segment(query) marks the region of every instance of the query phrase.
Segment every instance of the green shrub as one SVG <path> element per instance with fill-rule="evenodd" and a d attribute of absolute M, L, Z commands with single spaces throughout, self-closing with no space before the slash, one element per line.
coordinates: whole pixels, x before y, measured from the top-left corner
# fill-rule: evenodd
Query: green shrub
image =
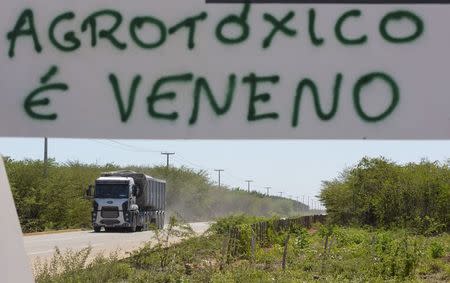
<path fill-rule="evenodd" d="M 86 267 L 88 258 L 91 254 L 92 248 L 90 247 L 85 248 L 78 251 L 66 250 L 68 251 L 62 252 L 57 246 L 52 258 L 48 261 L 41 261 L 40 259 L 35 263 L 33 267 L 34 271 L 34 275 L 37 282 L 46 282 L 60 274 L 67 274 L 76 273 L 82 270 Z"/>
<path fill-rule="evenodd" d="M 365 158 L 353 167 L 345 169 L 338 178 L 323 182 L 320 198 L 327 208 L 328 220 L 338 225 L 356 225 L 361 227 L 366 226 L 389 229 L 394 228 L 408 228 L 425 235 L 436 235 L 445 231 L 450 231 L 450 160 L 446 162 L 432 162 L 424 160 L 417 164 L 411 163 L 403 165 L 397 164 L 384 158 Z"/>
<path fill-rule="evenodd" d="M 251 224 L 249 225 L 262 221 L 267 220 L 267 219 L 260 217 L 251 216 L 243 214 L 237 214 L 219 218 L 210 226 L 209 231 L 219 234 L 228 234 L 232 228 L 233 228 L 244 225 Z"/>
<path fill-rule="evenodd" d="M 444 247 L 441 243 L 434 241 L 436 242 L 432 242 L 430 246 L 430 253 L 432 258 L 434 259 L 439 258 L 444 256 Z"/>
<path fill-rule="evenodd" d="M 416 217 L 413 222 L 412 226 L 415 231 L 420 234 L 422 234 L 428 236 L 433 236 L 437 235 L 441 233 L 445 230 L 446 226 L 444 223 L 442 223 L 436 219 L 428 216 L 424 216 L 426 217 Z"/>
<path fill-rule="evenodd" d="M 422 251 L 422 247 L 419 247 L 418 240 L 407 235 L 400 236 L 393 233 L 381 233 L 377 235 L 377 239 L 375 245 L 375 255 L 373 259 L 374 268 L 382 277 L 387 279 L 392 278 L 397 278 L 404 279 L 412 275 L 420 259 L 423 255 Z"/>
<path fill-rule="evenodd" d="M 299 252 L 305 249 L 309 246 L 311 237 L 308 232 L 307 229 L 300 226 L 294 226 L 289 232 L 293 235 L 293 239 L 295 251 Z"/>
<path fill-rule="evenodd" d="M 33 232 L 54 229 L 81 228 L 91 228 L 91 214 L 92 205 L 90 201 L 84 198 L 85 189 L 99 177 L 102 172 L 126 169 L 144 173 L 167 181 L 167 210 L 182 215 L 186 221 L 209 221 L 216 218 L 238 213 L 268 217 L 274 215 L 290 216 L 298 213 L 298 203 L 280 197 L 268 197 L 262 194 L 254 192 L 250 193 L 240 190 L 232 190 L 228 188 L 219 188 L 213 184 L 205 171 L 196 171 L 185 167 L 177 168 L 172 167 L 167 170 L 166 166 L 150 167 L 141 167 L 131 166 L 123 168 L 113 164 L 108 164 L 103 166 L 91 164 L 83 164 L 79 162 L 69 162 L 62 164 L 50 159 L 47 169 L 47 176 L 44 176 L 44 165 L 42 161 L 27 160 L 19 161 L 7 159 L 5 163 L 12 191 L 23 232 Z"/>

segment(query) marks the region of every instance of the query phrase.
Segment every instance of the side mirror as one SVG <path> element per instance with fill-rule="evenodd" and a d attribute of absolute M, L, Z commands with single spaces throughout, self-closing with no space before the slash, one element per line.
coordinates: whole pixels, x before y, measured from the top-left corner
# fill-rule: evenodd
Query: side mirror
<path fill-rule="evenodd" d="M 137 196 L 137 187 L 134 185 L 133 184 L 132 190 L 132 194 L 133 196 Z"/>

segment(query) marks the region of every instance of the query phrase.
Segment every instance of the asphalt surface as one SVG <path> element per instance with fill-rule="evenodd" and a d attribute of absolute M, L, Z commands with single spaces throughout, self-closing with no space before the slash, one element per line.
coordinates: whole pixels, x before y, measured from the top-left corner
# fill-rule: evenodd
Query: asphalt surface
<path fill-rule="evenodd" d="M 154 232 L 150 231 L 131 233 L 121 233 L 115 232 L 109 233 L 105 232 L 95 233 L 92 231 L 79 231 L 75 232 L 70 232 L 54 234 L 35 235 L 25 236 L 23 238 L 26 252 L 32 264 L 39 258 L 42 260 L 47 260 L 51 258 L 55 251 L 56 246 L 63 252 L 68 250 L 77 251 L 89 246 L 92 247 L 92 257 L 98 254 L 108 255 L 116 251 L 121 257 L 126 256 L 127 253 L 142 247 L 145 243 L 154 241 Z M 190 225 L 197 234 L 201 234 L 209 228 L 210 223 L 191 223 Z M 176 239 L 171 240 L 176 241 Z"/>

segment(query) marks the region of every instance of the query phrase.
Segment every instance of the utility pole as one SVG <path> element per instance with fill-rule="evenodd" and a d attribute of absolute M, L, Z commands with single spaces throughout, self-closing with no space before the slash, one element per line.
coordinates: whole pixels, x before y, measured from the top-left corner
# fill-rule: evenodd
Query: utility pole
<path fill-rule="evenodd" d="M 47 174 L 48 158 L 48 138 L 46 137 L 44 137 L 44 175 L 46 178 Z"/>
<path fill-rule="evenodd" d="M 269 192 L 271 188 L 272 187 L 265 187 L 266 191 L 266 195 L 269 196 Z"/>
<path fill-rule="evenodd" d="M 307 195 L 308 203 L 308 211 L 311 211 L 310 201 L 310 197 L 308 196 Z"/>
<path fill-rule="evenodd" d="M 47 165 L 48 159 L 48 138 L 46 137 L 44 137 L 44 164 Z"/>
<path fill-rule="evenodd" d="M 247 182 L 248 186 L 248 192 L 250 192 L 250 183 L 254 181 L 252 180 L 248 180 L 244 181 Z"/>
<path fill-rule="evenodd" d="M 283 192 L 279 192 L 281 199 L 283 196 Z"/>
<path fill-rule="evenodd" d="M 167 160 L 166 161 L 166 168 L 169 169 L 169 158 L 171 155 L 175 155 L 175 153 L 165 152 L 160 153 L 163 155 L 166 155 Z"/>
<path fill-rule="evenodd" d="M 220 190 L 221 187 L 221 172 L 225 171 L 223 170 L 225 169 L 215 169 L 214 171 L 218 172 L 218 186 Z"/>

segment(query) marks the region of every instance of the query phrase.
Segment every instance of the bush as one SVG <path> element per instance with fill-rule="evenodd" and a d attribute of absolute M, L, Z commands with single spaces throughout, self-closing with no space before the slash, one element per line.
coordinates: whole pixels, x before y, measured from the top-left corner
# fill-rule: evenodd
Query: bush
<path fill-rule="evenodd" d="M 78 228 L 91 228 L 91 218 L 90 214 L 92 207 L 90 200 L 84 199 L 85 190 L 102 172 L 126 169 L 144 173 L 167 181 L 167 210 L 182 215 L 186 221 L 209 221 L 216 218 L 238 213 L 263 216 L 281 215 L 285 216 L 296 215 L 298 211 L 298 203 L 278 197 L 269 197 L 255 192 L 249 193 L 239 190 L 232 190 L 228 188 L 219 188 L 210 181 L 205 171 L 197 171 L 184 167 L 179 168 L 153 167 L 129 167 L 121 168 L 113 164 L 108 164 L 103 166 L 73 162 L 60 164 L 50 159 L 47 169 L 48 175 L 44 176 L 44 162 L 31 160 L 17 161 L 7 159 L 5 163 L 12 191 L 23 232 L 32 232 L 57 229 Z"/>
<path fill-rule="evenodd" d="M 232 228 L 233 228 L 244 225 L 250 224 L 250 225 L 258 222 L 267 220 L 267 219 L 260 217 L 250 216 L 243 214 L 236 214 L 238 215 L 233 215 L 216 219 L 215 223 L 214 223 L 210 226 L 209 231 L 219 234 L 228 234 Z"/>
<path fill-rule="evenodd" d="M 444 256 L 444 246 L 438 242 L 434 241 L 436 242 L 432 242 L 431 246 L 430 244 L 430 249 L 431 257 L 434 259 L 439 258 Z"/>
<path fill-rule="evenodd" d="M 417 240 L 407 235 L 400 236 L 392 233 L 381 233 L 376 236 L 375 245 L 375 251 L 374 264 L 375 270 L 384 278 L 395 278 L 404 279 L 412 275 L 418 264 L 420 258 L 423 256 L 421 247 L 419 247 Z"/>
<path fill-rule="evenodd" d="M 427 235 L 434 235 L 450 230 L 450 172 L 450 160 L 445 163 L 423 161 L 418 164 L 411 163 L 404 165 L 400 165 L 383 158 L 364 158 L 355 166 L 347 169 L 341 173 L 340 177 L 330 181 L 323 182 L 320 198 L 327 208 L 328 219 L 338 225 L 349 225 L 368 226 L 387 229 L 396 227 L 413 229 L 419 233 Z"/>
<path fill-rule="evenodd" d="M 415 231 L 419 234 L 422 234 L 428 236 L 435 236 L 441 233 L 445 230 L 446 226 L 446 225 L 435 219 L 428 216 L 424 216 L 426 217 L 416 217 L 413 222 L 412 226 Z"/>

